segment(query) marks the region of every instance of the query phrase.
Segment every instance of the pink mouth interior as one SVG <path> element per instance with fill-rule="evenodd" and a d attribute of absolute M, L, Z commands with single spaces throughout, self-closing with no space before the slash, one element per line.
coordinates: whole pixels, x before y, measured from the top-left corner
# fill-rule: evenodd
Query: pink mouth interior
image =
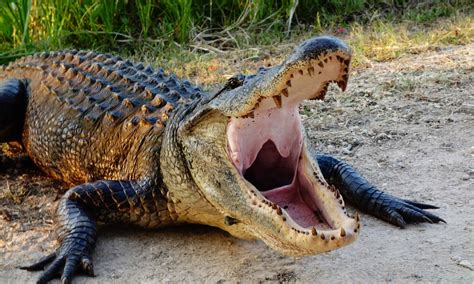
<path fill-rule="evenodd" d="M 294 104 L 289 104 L 281 108 L 264 106 L 271 104 L 264 99 L 256 111 L 253 118 L 231 118 L 228 127 L 228 141 L 229 155 L 240 174 L 256 188 L 269 200 L 278 205 L 289 214 L 292 220 L 302 227 L 307 228 L 313 226 L 324 228 L 328 226 L 322 212 L 317 208 L 321 208 L 313 186 L 305 175 L 301 161 L 303 142 L 301 124 L 298 112 L 298 107 Z"/>

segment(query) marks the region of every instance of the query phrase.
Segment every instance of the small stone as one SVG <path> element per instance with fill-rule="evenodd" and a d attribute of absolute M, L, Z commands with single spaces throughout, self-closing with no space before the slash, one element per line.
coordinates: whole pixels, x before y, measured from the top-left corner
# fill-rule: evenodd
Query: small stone
<path fill-rule="evenodd" d="M 348 148 L 350 147 L 345 147 L 347 148 L 344 148 L 341 150 L 344 155 L 350 155 L 352 153 L 350 149 Z"/>

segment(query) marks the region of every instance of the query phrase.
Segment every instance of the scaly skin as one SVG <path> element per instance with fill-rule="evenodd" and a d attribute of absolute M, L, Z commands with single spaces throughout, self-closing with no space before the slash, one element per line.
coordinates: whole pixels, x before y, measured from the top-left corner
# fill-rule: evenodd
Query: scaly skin
<path fill-rule="evenodd" d="M 433 206 L 401 200 L 378 191 L 346 164 L 334 158 L 312 154 L 309 141 L 305 140 L 297 108 L 302 99 L 323 99 L 329 83 L 335 82 L 344 90 L 347 85 L 351 55 L 347 46 L 337 38 L 321 37 L 304 41 L 282 65 L 259 69 L 255 75 L 234 77 L 218 92 L 209 95 L 190 83 L 139 64 L 135 65 L 118 57 L 79 51 L 45 53 L 26 57 L 0 68 L 0 111 L 0 142 L 20 140 L 35 164 L 48 174 L 73 186 L 60 201 L 57 213 L 59 247 L 55 252 L 25 269 L 32 270 L 46 269 L 37 282 L 46 282 L 60 274 L 63 282 L 69 283 L 78 270 L 93 276 L 92 253 L 97 235 L 97 223 L 128 223 L 150 228 L 185 223 L 197 223 L 219 227 L 240 238 L 259 238 L 272 248 L 289 255 L 309 255 L 336 249 L 355 240 L 360 229 L 359 216 L 348 216 L 341 194 L 363 209 L 399 226 L 404 226 L 406 222 L 438 222 L 443 220 L 423 210 Z"/>

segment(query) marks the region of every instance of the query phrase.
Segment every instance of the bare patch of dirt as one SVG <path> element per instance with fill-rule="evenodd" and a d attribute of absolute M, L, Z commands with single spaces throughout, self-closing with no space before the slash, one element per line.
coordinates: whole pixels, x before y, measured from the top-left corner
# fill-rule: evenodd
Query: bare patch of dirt
<path fill-rule="evenodd" d="M 233 282 L 239 281 L 248 282 L 439 282 L 472 283 L 474 279 L 474 51 L 474 45 L 470 44 L 402 58 L 388 63 L 375 63 L 368 69 L 354 71 L 346 94 L 333 89 L 328 95 L 325 102 L 308 102 L 301 108 L 309 138 L 321 152 L 332 153 L 352 164 L 382 189 L 401 197 L 435 204 L 441 207 L 436 213 L 446 220 L 447 224 L 426 224 L 414 225 L 402 230 L 366 215 L 362 219 L 363 227 L 359 240 L 352 245 L 325 254 L 301 258 L 286 257 L 274 252 L 259 241 L 238 240 L 219 230 L 202 226 L 189 226 L 153 231 L 125 228 L 108 228 L 101 231 L 94 258 L 97 278 L 77 277 L 77 283 L 182 281 Z M 52 219 L 58 191 L 64 190 L 61 185 L 45 176 L 20 155 L 3 151 L 0 155 L 0 276 L 0 282 L 22 282 L 35 280 L 39 275 L 16 269 L 46 254 L 55 247 Z"/>

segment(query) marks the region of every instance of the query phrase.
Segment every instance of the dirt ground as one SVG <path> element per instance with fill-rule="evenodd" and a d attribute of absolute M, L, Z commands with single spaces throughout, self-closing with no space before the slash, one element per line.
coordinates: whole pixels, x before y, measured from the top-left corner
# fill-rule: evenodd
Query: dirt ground
<path fill-rule="evenodd" d="M 308 102 L 301 109 L 309 138 L 320 151 L 334 154 L 352 164 L 382 189 L 401 197 L 434 204 L 442 207 L 434 212 L 446 220 L 448 224 L 428 224 L 412 225 L 402 230 L 366 215 L 361 216 L 363 225 L 359 240 L 354 244 L 332 252 L 304 258 L 287 257 L 274 252 L 260 241 L 246 241 L 237 239 L 220 230 L 201 226 L 187 226 L 154 231 L 126 228 L 109 228 L 101 230 L 94 258 L 96 278 L 76 277 L 76 283 L 131 282 L 313 282 L 324 283 L 357 282 L 363 283 L 400 282 L 473 283 L 474 279 L 474 43 L 409 56 L 387 63 L 372 63 L 371 67 L 353 72 L 348 91 L 344 94 L 332 89 L 324 102 Z M 39 258 L 54 248 L 52 215 L 61 185 L 44 176 L 21 155 L 13 154 L 3 146 L 4 154 L 0 154 L 0 283 L 33 282 L 39 274 L 26 272 L 16 268 Z"/>

